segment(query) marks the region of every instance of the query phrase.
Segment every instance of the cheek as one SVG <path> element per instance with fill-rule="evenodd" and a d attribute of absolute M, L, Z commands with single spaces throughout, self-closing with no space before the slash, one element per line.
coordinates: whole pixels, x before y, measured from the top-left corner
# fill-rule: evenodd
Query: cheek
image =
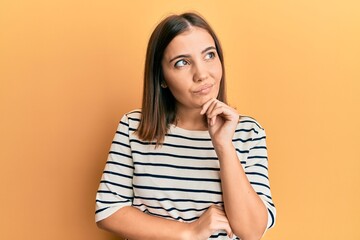
<path fill-rule="evenodd" d="M 186 87 L 187 89 L 186 83 L 183 78 L 180 74 L 173 74 L 170 72 L 166 73 L 164 73 L 164 78 L 168 87 L 168 88 L 174 97 L 177 99 L 186 92 Z"/>
<path fill-rule="evenodd" d="M 212 68 L 213 72 L 213 75 L 215 79 L 216 79 L 218 83 L 221 81 L 223 72 L 222 69 L 221 63 L 219 60 L 218 63 Z"/>

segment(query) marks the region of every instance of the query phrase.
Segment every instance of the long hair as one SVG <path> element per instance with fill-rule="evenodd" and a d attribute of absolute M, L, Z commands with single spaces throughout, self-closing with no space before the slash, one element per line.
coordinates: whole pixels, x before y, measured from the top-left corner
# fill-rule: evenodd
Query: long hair
<path fill-rule="evenodd" d="M 176 100 L 168 88 L 162 88 L 160 83 L 165 82 L 161 64 L 165 49 L 176 36 L 188 30 L 192 26 L 204 29 L 211 35 L 215 43 L 216 48 L 222 67 L 222 78 L 220 82 L 219 92 L 217 98 L 219 100 L 226 103 L 225 80 L 225 74 L 223 52 L 219 41 L 215 33 L 207 22 L 200 16 L 194 13 L 184 13 L 180 15 L 172 15 L 166 18 L 159 23 L 153 32 L 148 42 L 145 65 L 142 106 L 142 113 L 140 123 L 136 132 L 139 138 L 145 141 L 152 141 L 156 140 L 156 146 L 162 143 L 171 123 L 174 123 L 176 115 Z"/>

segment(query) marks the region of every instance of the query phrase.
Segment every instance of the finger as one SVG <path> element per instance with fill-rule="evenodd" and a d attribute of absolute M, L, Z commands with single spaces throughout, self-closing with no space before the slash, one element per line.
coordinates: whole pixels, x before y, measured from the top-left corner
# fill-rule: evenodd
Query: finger
<path fill-rule="evenodd" d="M 208 123 L 211 127 L 212 126 L 215 124 L 217 115 L 219 115 L 215 113 L 214 115 L 214 110 L 218 108 L 221 108 L 222 106 L 226 106 L 225 104 L 217 100 L 216 100 L 212 102 L 211 103 L 208 107 L 206 111 L 206 115 L 208 119 Z"/>
<path fill-rule="evenodd" d="M 238 118 L 238 116 L 235 110 L 229 106 L 224 103 L 220 101 L 216 100 L 217 101 L 212 102 L 210 106 L 208 108 L 206 112 L 207 118 L 210 119 L 211 119 L 210 124 L 213 125 L 215 124 L 217 115 L 220 115 L 224 118 L 228 120 L 232 120 L 233 119 Z"/>
<path fill-rule="evenodd" d="M 217 115 L 218 114 L 214 114 L 214 109 L 221 107 L 221 104 L 220 106 L 219 101 L 214 101 L 209 107 L 206 113 L 207 114 L 207 118 L 210 119 L 210 125 L 213 126 L 215 124 Z"/>
<path fill-rule="evenodd" d="M 219 115 L 223 118 L 227 120 L 237 120 L 238 118 L 238 116 L 230 107 L 220 106 L 216 108 L 208 115 L 208 118 L 214 118 L 214 117 Z"/>
<path fill-rule="evenodd" d="M 217 99 L 211 98 L 213 99 L 211 99 L 205 103 L 202 107 L 202 109 L 200 113 L 201 114 L 203 115 L 204 114 L 207 112 L 208 108 L 212 103 L 213 102 Z"/>
<path fill-rule="evenodd" d="M 222 230 L 226 231 L 227 234 L 231 239 L 233 235 L 232 230 L 230 226 L 230 224 L 222 207 L 222 206 L 217 205 L 213 205 L 209 207 L 210 213 L 215 219 L 215 230 Z"/>
<path fill-rule="evenodd" d="M 233 233 L 231 228 L 228 222 L 222 222 L 220 223 L 219 221 L 218 225 L 217 230 L 222 230 L 226 231 L 226 232 L 229 237 L 231 236 L 232 238 Z"/>
<path fill-rule="evenodd" d="M 208 114 L 211 113 L 216 106 L 219 105 L 219 104 L 221 102 L 216 99 L 213 100 L 215 101 L 212 101 L 207 109 L 206 113 Z"/>
<path fill-rule="evenodd" d="M 234 113 L 234 110 L 230 107 L 227 105 L 220 102 L 218 102 L 212 106 L 211 110 L 211 112 L 209 108 L 207 112 L 207 117 L 211 118 L 215 115 L 217 115 L 221 114 L 221 111 L 224 111 L 224 113 L 230 114 Z"/>
<path fill-rule="evenodd" d="M 215 208 L 213 210 L 212 208 L 211 214 L 217 221 L 224 222 L 228 222 L 228 221 L 225 211 L 223 209 Z"/>

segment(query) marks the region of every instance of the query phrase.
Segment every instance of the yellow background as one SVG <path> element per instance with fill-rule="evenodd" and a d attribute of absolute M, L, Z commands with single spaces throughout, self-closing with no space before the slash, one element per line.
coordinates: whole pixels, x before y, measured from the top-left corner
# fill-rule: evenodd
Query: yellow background
<path fill-rule="evenodd" d="M 229 101 L 240 113 L 255 117 L 266 129 L 269 153 L 271 186 L 278 213 L 276 227 L 267 233 L 265 240 L 341 239 L 360 240 L 360 162 L 359 151 L 360 127 L 360 1 L 335 1 L 315 0 L 293 1 L 216 1 L 212 0 L 184 1 L 86 1 L 74 0 L 50 1 L 42 0 L 24 1 L 0 0 L 0 157 L 1 161 L 0 176 L 1 198 L 0 239 L 51 239 L 55 240 L 74 239 L 118 239 L 96 228 L 94 221 L 94 207 L 95 195 L 111 142 L 121 115 L 140 106 L 145 49 L 150 33 L 158 22 L 170 13 L 195 10 L 205 16 L 217 33 L 223 45 L 227 72 Z"/>

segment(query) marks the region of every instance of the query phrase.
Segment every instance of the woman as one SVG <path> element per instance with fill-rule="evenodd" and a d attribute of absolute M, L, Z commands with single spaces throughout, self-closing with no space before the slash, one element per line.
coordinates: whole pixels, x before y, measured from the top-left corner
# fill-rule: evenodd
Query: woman
<path fill-rule="evenodd" d="M 124 115 L 120 122 L 111 148 L 97 195 L 96 206 L 96 220 L 99 227 L 126 238 L 133 239 L 260 239 L 266 230 L 275 224 L 275 208 L 272 201 L 268 178 L 265 132 L 253 118 L 239 116 L 238 112 L 226 104 L 224 63 L 222 50 L 218 39 L 213 31 L 203 18 L 193 13 L 168 16 L 156 28 L 152 34 L 148 46 L 146 58 L 142 109 L 133 111 Z"/>

